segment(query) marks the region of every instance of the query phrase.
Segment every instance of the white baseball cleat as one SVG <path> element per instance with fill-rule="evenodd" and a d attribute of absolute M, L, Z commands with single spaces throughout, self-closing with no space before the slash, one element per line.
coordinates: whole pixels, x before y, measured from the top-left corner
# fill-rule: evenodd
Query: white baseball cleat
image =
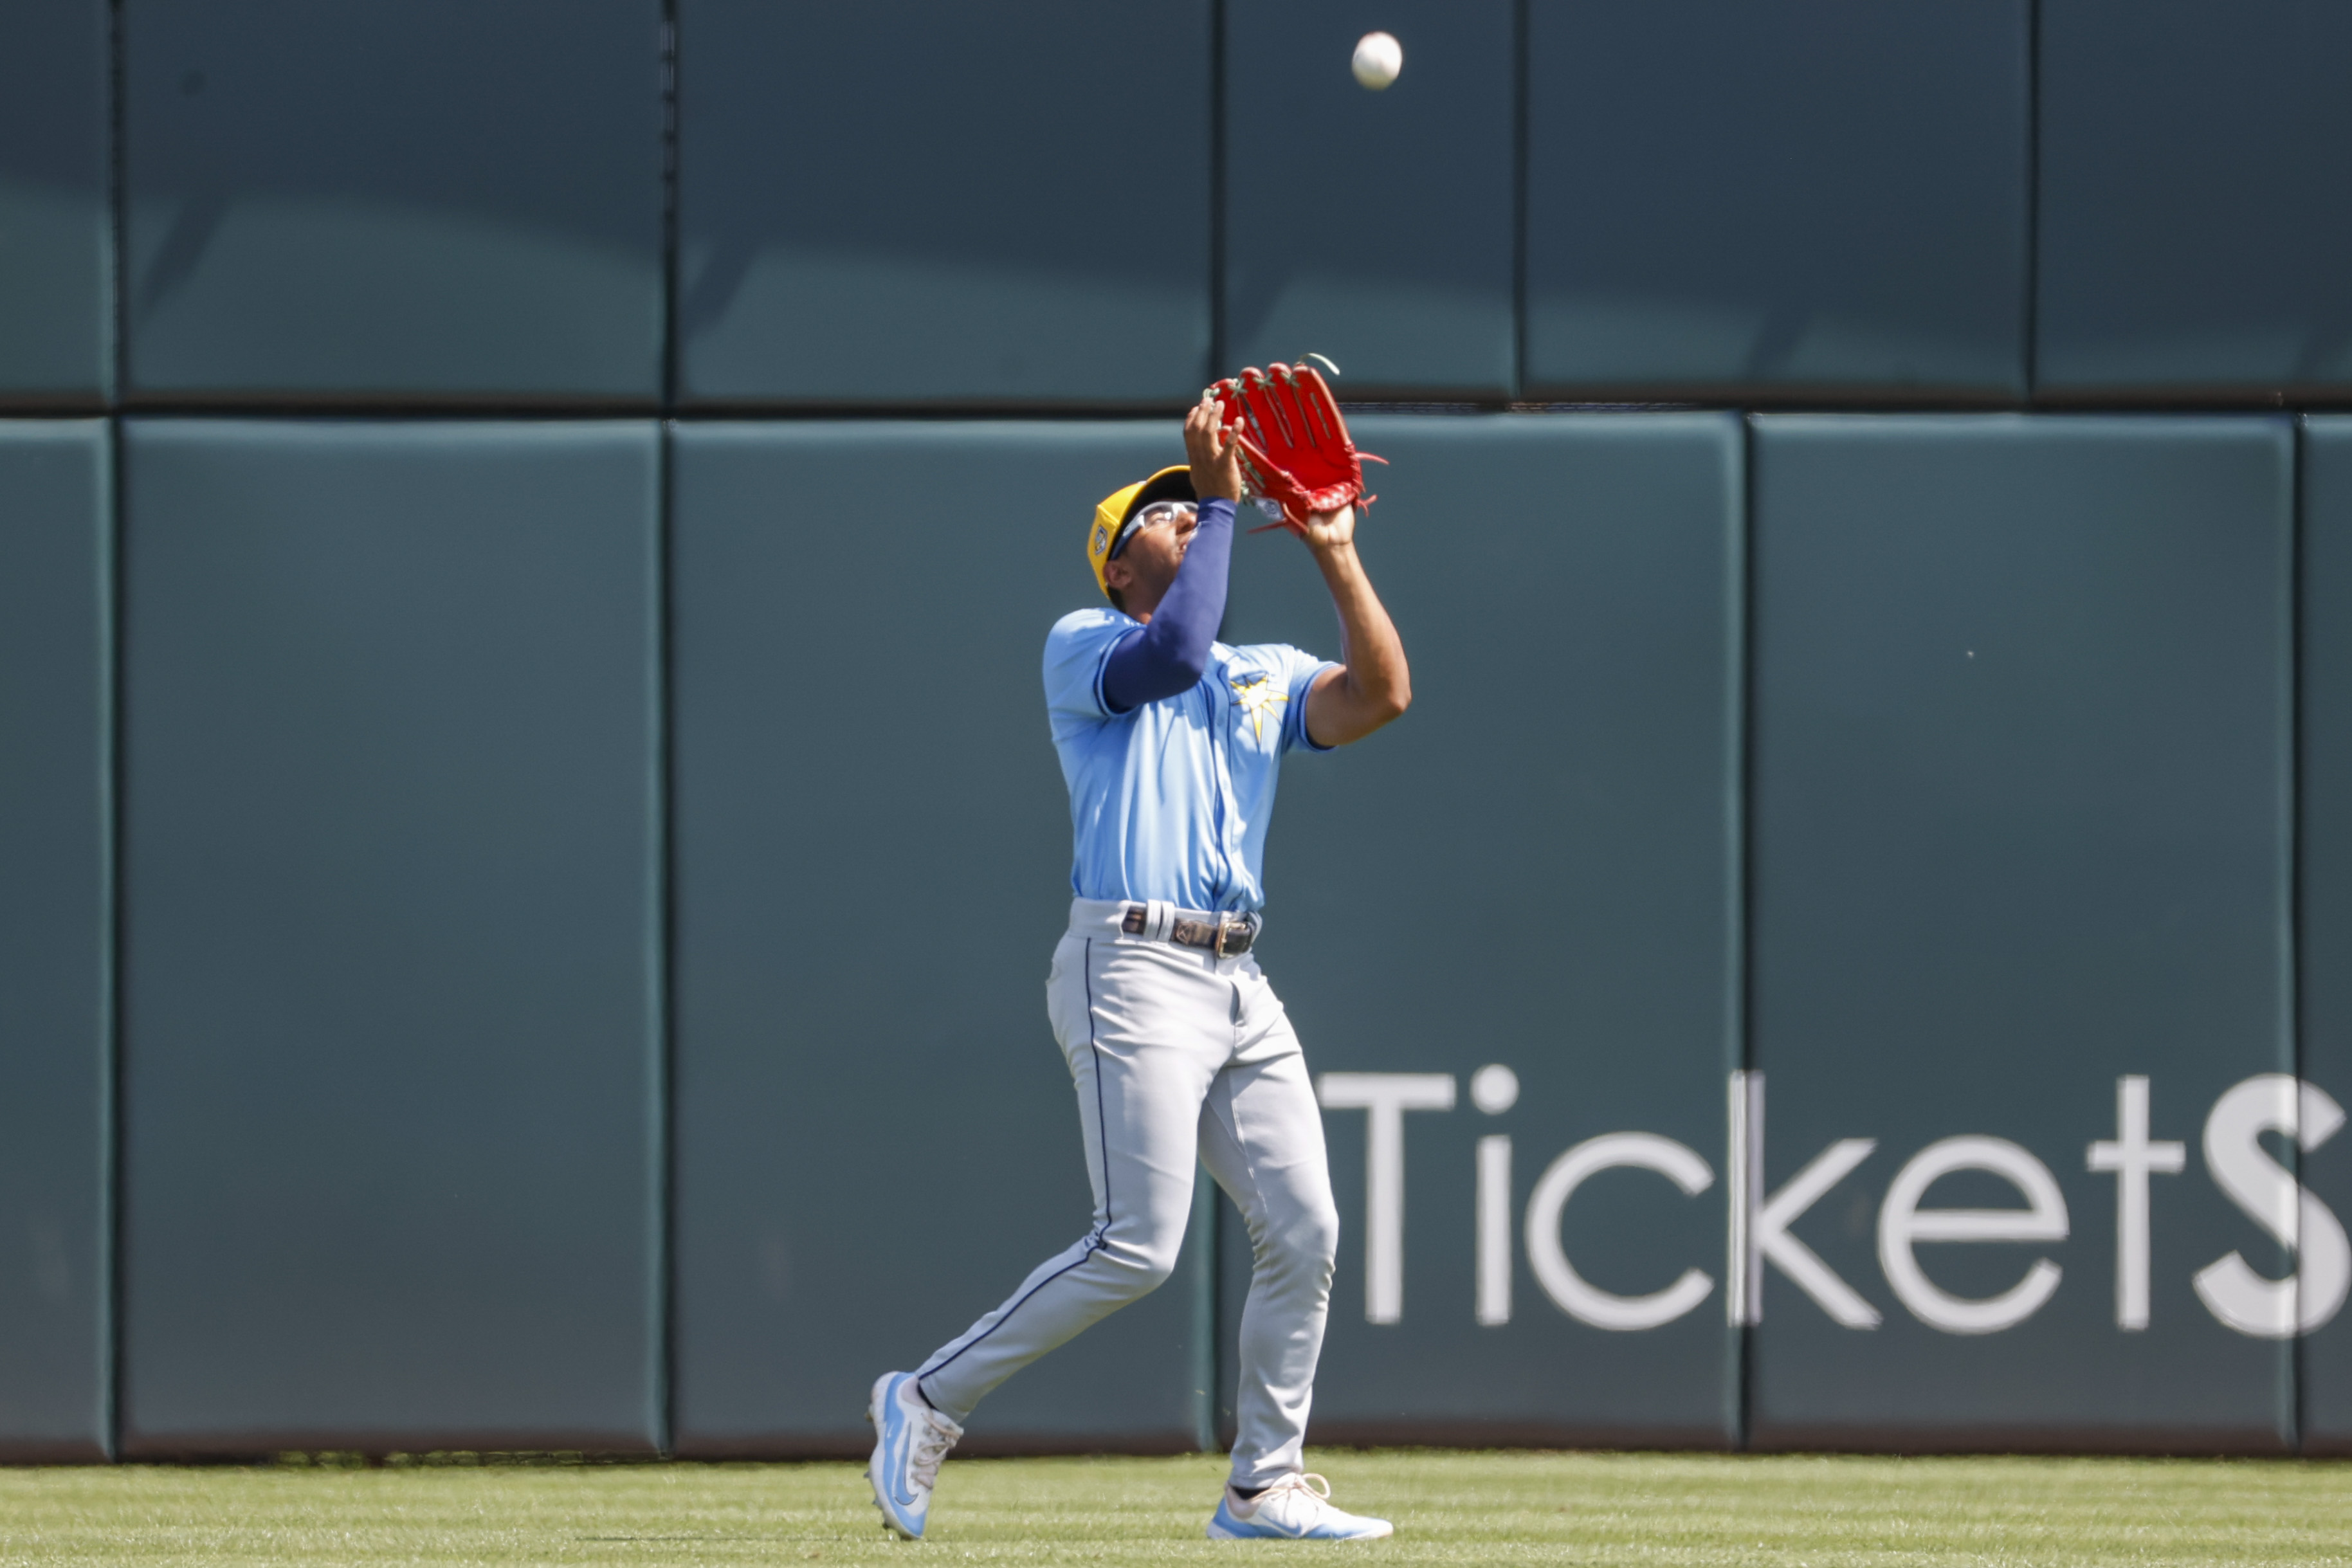
<path fill-rule="evenodd" d="M 963 1432 L 959 1425 L 930 1407 L 919 1392 L 914 1374 L 888 1372 L 877 1380 L 870 1397 L 869 1415 L 877 1438 L 866 1473 L 887 1528 L 911 1541 L 922 1538 L 940 1464 Z"/>
<path fill-rule="evenodd" d="M 1389 1521 L 1348 1514 L 1328 1503 L 1329 1483 L 1318 1474 L 1291 1474 L 1251 1499 L 1244 1499 L 1228 1487 L 1206 1530 L 1211 1540 L 1286 1539 L 1297 1540 L 1366 1540 L 1389 1537 L 1394 1531 Z"/>

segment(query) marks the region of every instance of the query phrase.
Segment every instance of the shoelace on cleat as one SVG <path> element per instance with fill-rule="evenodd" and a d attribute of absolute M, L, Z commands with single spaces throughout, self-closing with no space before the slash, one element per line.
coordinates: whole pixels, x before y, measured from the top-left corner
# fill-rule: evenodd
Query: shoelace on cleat
<path fill-rule="evenodd" d="M 1330 1495 L 1330 1485 L 1327 1479 L 1317 1473 L 1306 1472 L 1288 1475 L 1267 1487 L 1254 1501 L 1261 1507 L 1278 1493 L 1288 1490 L 1300 1490 L 1318 1501 L 1328 1502 Z"/>
<path fill-rule="evenodd" d="M 935 1487 L 939 1468 L 956 1439 L 955 1436 L 927 1420 L 917 1423 L 918 1429 L 910 1440 L 908 1468 L 915 1479 L 927 1489 Z"/>

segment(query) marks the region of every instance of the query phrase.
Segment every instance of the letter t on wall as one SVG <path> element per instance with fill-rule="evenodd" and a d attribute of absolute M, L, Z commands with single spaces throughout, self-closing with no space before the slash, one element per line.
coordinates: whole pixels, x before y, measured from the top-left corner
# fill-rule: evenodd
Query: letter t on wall
<path fill-rule="evenodd" d="M 1319 1104 L 1326 1110 L 1363 1110 L 1367 1111 L 1366 1319 L 1375 1324 L 1395 1323 L 1402 1320 L 1404 1183 L 1403 1111 L 1453 1110 L 1456 1092 L 1455 1080 L 1451 1074 L 1334 1073 L 1321 1074 L 1317 1083 Z"/>
<path fill-rule="evenodd" d="M 2087 1149 L 2087 1168 L 2094 1173 L 2114 1173 L 2117 1179 L 2116 1323 L 2124 1331 L 2143 1331 L 2149 1323 L 2150 1226 L 2148 1177 L 2151 1173 L 2179 1173 L 2185 1167 L 2185 1143 L 2148 1141 L 2148 1079 L 2129 1074 L 2116 1079 L 2117 1139 L 2092 1142 Z"/>

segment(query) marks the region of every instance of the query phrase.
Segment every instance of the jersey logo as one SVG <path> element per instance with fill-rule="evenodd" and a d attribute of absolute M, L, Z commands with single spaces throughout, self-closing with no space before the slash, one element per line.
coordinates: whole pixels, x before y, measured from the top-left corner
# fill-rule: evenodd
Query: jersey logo
<path fill-rule="evenodd" d="M 1270 714 L 1276 716 L 1279 727 L 1280 716 L 1275 713 L 1276 709 L 1288 700 L 1288 695 L 1273 688 L 1264 672 L 1254 672 L 1229 680 L 1237 705 L 1250 719 L 1254 740 L 1263 740 L 1262 720 Z"/>

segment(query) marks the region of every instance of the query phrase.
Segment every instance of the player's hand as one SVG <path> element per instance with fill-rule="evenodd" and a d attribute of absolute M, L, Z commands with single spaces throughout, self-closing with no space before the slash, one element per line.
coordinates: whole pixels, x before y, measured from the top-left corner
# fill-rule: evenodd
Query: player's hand
<path fill-rule="evenodd" d="M 1192 487 L 1198 500 L 1223 499 L 1239 503 L 1243 491 L 1238 437 L 1227 437 L 1222 428 L 1220 409 L 1205 398 L 1189 412 L 1183 427 Z"/>
<path fill-rule="evenodd" d="M 1320 552 L 1351 545 L 1356 523 L 1356 511 L 1353 506 L 1343 506 L 1336 510 L 1310 513 L 1305 524 L 1292 528 L 1311 550 Z"/>

